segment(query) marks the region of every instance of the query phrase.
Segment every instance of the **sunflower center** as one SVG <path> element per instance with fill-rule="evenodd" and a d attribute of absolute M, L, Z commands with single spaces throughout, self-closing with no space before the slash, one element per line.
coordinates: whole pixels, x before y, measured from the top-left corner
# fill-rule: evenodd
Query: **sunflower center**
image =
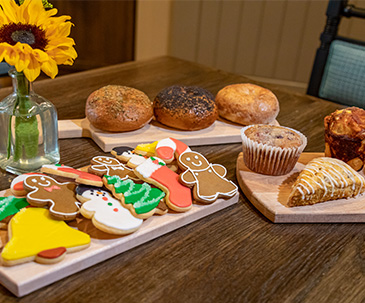
<path fill-rule="evenodd" d="M 35 25 L 18 23 L 10 23 L 3 25 L 0 29 L 0 43 L 5 42 L 11 45 L 15 45 L 17 42 L 24 43 L 30 45 L 34 49 L 39 49 L 44 50 L 48 43 L 48 41 L 45 36 L 45 31 L 39 27 Z"/>

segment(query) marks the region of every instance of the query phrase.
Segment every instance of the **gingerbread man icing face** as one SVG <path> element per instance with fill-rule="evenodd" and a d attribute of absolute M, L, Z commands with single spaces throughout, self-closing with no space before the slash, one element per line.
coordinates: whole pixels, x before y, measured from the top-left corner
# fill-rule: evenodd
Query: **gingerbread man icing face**
<path fill-rule="evenodd" d="M 76 184 L 72 183 L 60 183 L 48 176 L 42 175 L 29 175 L 24 181 L 24 189 L 28 192 L 27 197 L 28 203 L 34 206 L 49 206 L 50 213 L 56 218 L 64 220 L 70 220 L 74 219 L 79 211 L 79 203 L 76 198 L 75 191 Z"/>
<path fill-rule="evenodd" d="M 180 163 L 187 168 L 189 168 L 192 170 L 200 170 L 208 168 L 210 164 L 205 157 L 198 153 L 194 152 L 190 151 L 192 152 L 186 152 L 181 155 L 179 159 Z"/>
<path fill-rule="evenodd" d="M 97 156 L 91 159 L 91 165 L 88 171 L 91 173 L 101 176 L 106 175 L 112 176 L 116 175 L 123 179 L 125 179 L 130 178 L 134 180 L 138 180 L 132 169 L 129 168 L 117 160 L 117 159 L 105 156 Z"/>

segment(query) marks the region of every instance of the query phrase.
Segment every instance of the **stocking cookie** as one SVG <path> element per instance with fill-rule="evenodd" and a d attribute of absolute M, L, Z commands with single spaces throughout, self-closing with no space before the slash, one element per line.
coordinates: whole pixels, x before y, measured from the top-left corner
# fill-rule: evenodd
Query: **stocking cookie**
<path fill-rule="evenodd" d="M 233 197 L 237 192 L 237 186 L 231 181 L 224 178 L 226 174 L 226 168 L 219 164 L 211 164 L 204 156 L 199 153 L 191 151 L 187 151 L 180 155 L 178 162 L 180 168 L 185 171 L 180 176 L 180 181 L 187 186 L 193 187 L 193 193 L 194 199 L 203 203 L 213 203 L 218 197 L 227 198 Z"/>
<path fill-rule="evenodd" d="M 143 163 L 135 168 L 135 172 L 138 177 L 143 180 L 149 183 L 154 185 L 162 190 L 166 193 L 165 201 L 168 207 L 173 210 L 179 212 L 184 212 L 189 210 L 192 206 L 192 202 L 191 189 L 183 185 L 179 181 L 179 175 L 171 170 L 161 161 L 153 157 L 151 157 Z"/>
<path fill-rule="evenodd" d="M 41 208 L 24 208 L 13 217 L 9 224 L 9 241 L 5 246 L 1 254 L 3 265 L 10 266 L 22 263 L 34 261 L 41 263 L 54 263 L 60 261 L 66 253 L 72 252 L 87 248 L 90 243 L 90 236 L 82 232 L 69 227 L 65 222 L 52 219 L 47 209 Z"/>
<path fill-rule="evenodd" d="M 63 220 L 70 220 L 74 219 L 79 211 L 80 202 L 77 201 L 75 191 L 76 184 L 68 182 L 64 183 L 60 183 L 48 176 L 40 176 L 36 175 L 34 176 L 28 176 L 24 181 L 24 187 L 27 192 L 28 190 L 27 200 L 30 205 L 42 207 L 49 206 L 50 214 L 55 218 Z"/>
<path fill-rule="evenodd" d="M 77 196 L 83 203 L 80 211 L 83 216 L 88 219 L 91 219 L 94 226 L 100 230 L 110 234 L 122 235 L 129 234 L 137 230 L 143 222 L 144 220 L 134 217 L 128 209 L 124 208 L 118 200 L 114 198 L 107 192 L 100 188 L 96 188 L 84 186 L 78 186 L 77 192 Z"/>
<path fill-rule="evenodd" d="M 127 167 L 116 159 L 111 157 L 103 156 L 97 156 L 91 159 L 91 165 L 88 169 L 89 172 L 96 175 L 101 176 L 107 175 L 110 176 L 118 175 L 121 179 L 125 179 L 129 178 L 134 180 L 138 180 L 133 170 Z"/>
<path fill-rule="evenodd" d="M 84 172 L 62 164 L 58 164 L 54 165 L 43 165 L 41 169 L 42 172 L 65 177 L 73 179 L 77 182 L 83 184 L 95 186 L 102 186 L 103 184 L 101 177 L 97 176 L 97 175 Z"/>
<path fill-rule="evenodd" d="M 133 215 L 138 218 L 146 219 L 156 213 L 159 214 L 164 214 L 168 211 L 163 202 L 165 195 L 163 191 L 157 188 L 153 188 L 147 183 L 138 184 L 131 180 L 130 179 L 122 180 L 117 176 L 104 176 L 103 180 L 106 187 L 113 192 L 113 194 L 117 199 L 121 201 L 122 205 L 130 210 Z"/>

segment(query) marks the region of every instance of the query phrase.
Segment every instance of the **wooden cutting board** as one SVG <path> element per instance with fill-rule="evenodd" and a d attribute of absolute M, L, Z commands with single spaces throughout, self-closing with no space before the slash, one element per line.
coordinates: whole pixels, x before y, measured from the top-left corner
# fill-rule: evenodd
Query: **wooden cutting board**
<path fill-rule="evenodd" d="M 237 159 L 236 173 L 238 182 L 244 194 L 257 209 L 266 217 L 274 223 L 326 223 L 349 222 L 365 222 L 365 194 L 356 198 L 335 200 L 308 206 L 292 207 L 287 207 L 287 201 L 292 185 L 299 173 L 310 160 L 316 157 L 323 156 L 323 153 L 303 153 L 292 172 L 283 176 L 272 176 L 262 175 L 251 171 L 244 165 L 242 153 L 240 153 Z"/>
<path fill-rule="evenodd" d="M 217 120 L 214 124 L 207 128 L 196 131 L 183 131 L 170 128 L 161 124 L 156 121 L 153 121 L 142 128 L 134 131 L 119 133 L 110 133 L 99 130 L 93 127 L 85 117 L 84 119 L 68 120 L 58 120 L 59 139 L 68 138 L 74 138 L 87 137 L 92 138 L 99 147 L 105 152 L 109 152 L 115 147 L 124 145 L 125 146 L 135 147 L 139 144 L 146 143 L 151 143 L 151 137 L 155 140 L 161 140 L 165 138 L 172 137 L 182 141 L 189 146 L 202 145 L 217 144 L 234 143 L 241 142 L 241 138 L 240 131 L 243 126 L 229 122 L 230 121 Z M 274 125 L 279 125 L 275 119 Z"/>
<path fill-rule="evenodd" d="M 88 233 L 91 237 L 91 245 L 86 249 L 78 252 L 67 254 L 61 262 L 50 265 L 44 265 L 32 262 L 10 267 L 5 267 L 0 265 L 0 283 L 18 297 L 23 296 L 36 290 L 107 259 L 133 248 L 202 218 L 225 208 L 238 202 L 239 198 L 238 192 L 235 196 L 229 199 L 219 199 L 213 203 L 208 205 L 201 205 L 193 204 L 192 209 L 185 213 L 169 213 L 162 216 L 153 216 L 145 220 L 139 230 L 129 235 L 117 237 L 102 232 L 98 230 L 92 225 L 91 221 L 81 217 L 68 224 Z M 0 196 L 9 195 L 11 190 L 0 191 Z"/>

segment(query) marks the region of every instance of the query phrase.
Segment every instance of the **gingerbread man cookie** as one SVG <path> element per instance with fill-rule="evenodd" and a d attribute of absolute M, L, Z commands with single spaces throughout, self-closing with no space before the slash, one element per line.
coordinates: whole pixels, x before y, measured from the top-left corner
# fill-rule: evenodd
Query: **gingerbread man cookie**
<path fill-rule="evenodd" d="M 91 159 L 91 165 L 88 169 L 89 173 L 95 174 L 101 177 L 105 175 L 111 176 L 118 175 L 121 179 L 125 179 L 129 178 L 134 180 L 138 180 L 138 178 L 133 171 L 133 170 L 127 167 L 115 158 L 104 156 L 97 156 Z"/>
<path fill-rule="evenodd" d="M 211 164 L 204 156 L 199 153 L 191 151 L 188 151 L 181 154 L 178 160 L 179 167 L 184 171 L 180 176 L 180 181 L 187 186 L 193 187 L 193 195 L 195 200 L 204 203 L 213 203 L 218 197 L 227 198 L 233 197 L 237 193 L 238 189 L 234 183 L 224 178 L 227 172 L 225 167 L 219 164 Z"/>
<path fill-rule="evenodd" d="M 23 181 L 30 175 L 45 175 L 40 173 L 36 173 L 30 172 L 32 173 L 28 173 L 20 175 L 16 177 L 12 180 L 10 188 L 13 195 L 18 196 L 26 196 L 27 192 L 24 188 L 23 185 Z"/>
<path fill-rule="evenodd" d="M 118 200 L 114 198 L 107 192 L 99 188 L 88 187 L 83 185 L 77 187 L 77 196 L 79 200 L 83 202 L 80 212 L 86 218 L 91 220 L 95 227 L 107 233 L 111 234 L 122 235 L 129 234 L 137 230 L 143 224 L 143 219 L 135 218 L 128 209 L 124 208 Z"/>
<path fill-rule="evenodd" d="M 40 206 L 38 207 L 49 206 L 50 214 L 55 218 L 62 220 L 71 220 L 75 218 L 79 211 L 80 202 L 77 201 L 75 191 L 76 184 L 68 182 L 64 183 L 60 183 L 48 176 L 30 175 L 24 181 L 23 185 L 27 193 L 27 202 L 33 206 Z"/>

